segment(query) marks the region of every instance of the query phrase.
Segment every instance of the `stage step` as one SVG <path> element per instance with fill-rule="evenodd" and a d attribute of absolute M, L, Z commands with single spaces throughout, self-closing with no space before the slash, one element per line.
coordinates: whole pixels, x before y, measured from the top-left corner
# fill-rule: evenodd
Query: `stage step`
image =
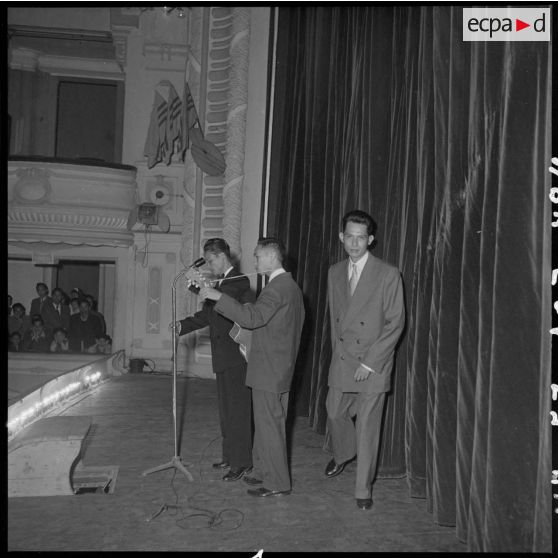
<path fill-rule="evenodd" d="M 24 429 L 8 443 L 8 497 L 35 496 L 72 495 L 76 492 L 72 488 L 71 477 L 72 467 L 80 455 L 82 444 L 92 424 L 92 417 L 82 416 L 58 416 L 41 419 Z"/>

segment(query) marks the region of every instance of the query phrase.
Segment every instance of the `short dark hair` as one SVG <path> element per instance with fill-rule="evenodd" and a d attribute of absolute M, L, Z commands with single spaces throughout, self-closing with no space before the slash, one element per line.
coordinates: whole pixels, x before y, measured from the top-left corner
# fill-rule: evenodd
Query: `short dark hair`
<path fill-rule="evenodd" d="M 53 296 L 55 294 L 53 293 L 60 292 L 62 296 L 65 296 L 65 294 L 63 290 L 61 288 L 57 287 L 52 290 L 52 292 Z"/>
<path fill-rule="evenodd" d="M 56 327 L 53 332 L 53 337 L 56 333 L 61 332 L 65 334 L 63 335 L 67 335 L 67 332 L 65 328 L 61 327 Z"/>
<path fill-rule="evenodd" d="M 207 252 L 216 255 L 223 253 L 230 261 L 231 257 L 230 246 L 223 238 L 212 238 L 207 240 L 204 244 L 203 249 L 204 253 Z"/>
<path fill-rule="evenodd" d="M 43 286 L 47 291 L 49 290 L 47 285 L 43 282 L 38 282 L 36 285 L 36 290 L 39 286 Z"/>
<path fill-rule="evenodd" d="M 32 316 L 32 321 L 33 325 L 36 321 L 40 321 L 44 326 L 44 321 L 41 315 L 40 314 L 36 314 Z"/>
<path fill-rule="evenodd" d="M 266 249 L 270 248 L 274 250 L 277 255 L 279 262 L 283 263 L 286 257 L 286 250 L 285 246 L 282 241 L 274 237 L 260 237 L 257 242 L 257 246 Z"/>
<path fill-rule="evenodd" d="M 353 223 L 366 225 L 368 234 L 370 236 L 376 236 L 377 225 L 371 216 L 367 213 L 363 211 L 359 210 L 352 210 L 345 214 L 342 220 L 342 231 L 344 232 L 346 228 L 347 222 L 353 222 Z"/>
<path fill-rule="evenodd" d="M 13 311 L 18 308 L 22 309 L 24 314 L 26 310 L 23 304 L 18 302 L 17 302 L 12 305 L 12 309 Z"/>

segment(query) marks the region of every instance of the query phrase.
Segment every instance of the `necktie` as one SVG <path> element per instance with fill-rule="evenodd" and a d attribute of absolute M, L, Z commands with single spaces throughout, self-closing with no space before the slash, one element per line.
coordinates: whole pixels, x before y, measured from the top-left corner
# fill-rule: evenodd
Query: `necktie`
<path fill-rule="evenodd" d="M 351 275 L 349 281 L 350 290 L 351 296 L 353 295 L 357 285 L 358 281 L 358 275 L 356 265 L 357 264 L 351 264 Z"/>

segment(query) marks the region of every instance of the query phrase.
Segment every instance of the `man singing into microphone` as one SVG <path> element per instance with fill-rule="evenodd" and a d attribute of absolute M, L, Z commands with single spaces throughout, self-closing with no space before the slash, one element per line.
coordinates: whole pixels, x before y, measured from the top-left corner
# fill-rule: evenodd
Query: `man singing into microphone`
<path fill-rule="evenodd" d="M 231 467 L 222 480 L 234 481 L 239 479 L 252 468 L 252 460 L 251 391 L 245 384 L 247 364 L 237 344 L 229 335 L 233 322 L 214 310 L 215 303 L 206 299 L 201 310 L 191 316 L 179 321 L 175 325 L 180 336 L 209 325 L 210 331 L 213 370 L 216 376 L 220 424 L 222 436 L 222 461 L 214 464 L 214 468 L 224 470 Z M 252 301 L 253 297 L 248 278 L 240 273 L 231 263 L 230 247 L 223 238 L 214 238 L 206 241 L 204 245 L 204 258 L 213 275 L 226 280 L 217 282 L 216 288 L 241 303 Z"/>

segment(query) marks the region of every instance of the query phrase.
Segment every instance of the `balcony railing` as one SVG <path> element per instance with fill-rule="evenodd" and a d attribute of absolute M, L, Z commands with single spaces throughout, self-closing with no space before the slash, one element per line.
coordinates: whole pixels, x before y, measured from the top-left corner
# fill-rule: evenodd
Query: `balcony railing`
<path fill-rule="evenodd" d="M 133 242 L 133 234 L 126 228 L 130 211 L 136 207 L 136 168 L 131 166 L 106 164 L 88 160 L 60 160 L 49 158 L 28 157 L 24 158 L 10 158 L 8 164 L 8 242 L 41 242 L 96 246 L 130 246 Z"/>

